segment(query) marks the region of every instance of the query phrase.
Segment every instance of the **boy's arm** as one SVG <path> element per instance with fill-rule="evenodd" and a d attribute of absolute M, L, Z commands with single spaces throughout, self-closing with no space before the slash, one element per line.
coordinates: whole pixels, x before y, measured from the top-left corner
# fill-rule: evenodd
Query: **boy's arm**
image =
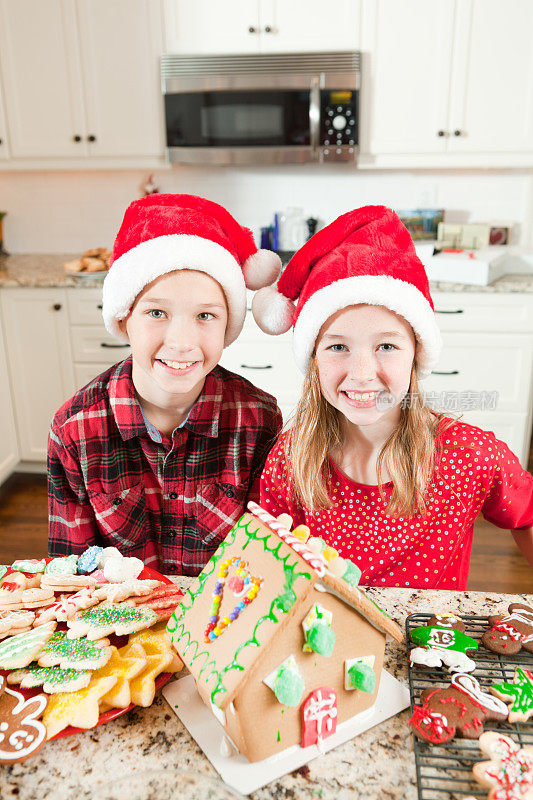
<path fill-rule="evenodd" d="M 533 526 L 529 527 L 529 528 L 517 530 L 512 530 L 511 532 L 518 547 L 532 568 L 533 568 Z"/>
<path fill-rule="evenodd" d="M 93 510 L 88 500 L 81 469 L 77 460 L 65 446 L 57 432 L 52 428 L 49 435 L 48 446 L 48 548 L 50 556 L 65 555 L 73 553 L 80 554 L 89 546 L 95 544 L 98 529 Z"/>

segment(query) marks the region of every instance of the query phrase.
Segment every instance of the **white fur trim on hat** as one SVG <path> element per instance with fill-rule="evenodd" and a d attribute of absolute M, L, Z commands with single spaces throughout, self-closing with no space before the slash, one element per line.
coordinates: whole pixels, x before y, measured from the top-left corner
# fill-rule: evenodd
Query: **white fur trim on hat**
<path fill-rule="evenodd" d="M 107 330 L 122 341 L 129 341 L 118 328 L 118 321 L 126 318 L 136 298 L 145 287 L 157 278 L 175 270 L 188 269 L 200 271 L 213 277 L 222 287 L 228 304 L 228 318 L 224 345 L 228 345 L 236 339 L 243 327 L 246 311 L 246 288 L 241 266 L 227 249 L 217 243 L 199 236 L 186 234 L 171 234 L 150 239 L 140 243 L 114 261 L 104 281 L 102 313 Z"/>
<path fill-rule="evenodd" d="M 388 276 L 370 276 L 366 275 L 346 278 L 334 282 L 315 292 L 303 306 L 294 327 L 293 349 L 296 362 L 301 371 L 305 372 L 321 327 L 334 313 L 351 305 L 364 304 L 381 305 L 403 317 L 413 328 L 418 344 L 416 358 L 417 374 L 419 378 L 427 377 L 438 360 L 442 345 L 441 335 L 436 322 L 434 312 L 426 298 L 413 284 Z"/>
<path fill-rule="evenodd" d="M 276 281 L 281 271 L 281 260 L 277 254 L 272 251 L 264 249 L 259 249 L 248 257 L 244 263 L 242 268 L 247 288 L 253 290 L 257 290 L 270 285 Z"/>

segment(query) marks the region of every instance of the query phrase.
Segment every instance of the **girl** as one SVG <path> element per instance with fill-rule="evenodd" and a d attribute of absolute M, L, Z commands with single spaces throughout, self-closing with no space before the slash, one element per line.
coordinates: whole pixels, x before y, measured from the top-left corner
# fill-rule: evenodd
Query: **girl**
<path fill-rule="evenodd" d="M 254 317 L 267 333 L 282 333 L 294 325 L 293 347 L 297 363 L 306 377 L 293 428 L 282 436 L 268 458 L 261 480 L 261 503 L 271 514 L 289 513 L 295 524 L 306 523 L 313 533 L 360 566 L 362 584 L 448 589 L 466 589 L 474 522 L 479 512 L 498 527 L 510 529 L 527 560 L 533 567 L 533 477 L 522 469 L 515 455 L 490 432 L 438 415 L 424 406 L 417 382 L 429 374 L 438 359 L 441 343 L 426 275 L 409 234 L 394 212 L 381 206 L 360 208 L 344 215 L 315 235 L 292 259 L 276 286 L 261 290 L 254 298 Z"/>

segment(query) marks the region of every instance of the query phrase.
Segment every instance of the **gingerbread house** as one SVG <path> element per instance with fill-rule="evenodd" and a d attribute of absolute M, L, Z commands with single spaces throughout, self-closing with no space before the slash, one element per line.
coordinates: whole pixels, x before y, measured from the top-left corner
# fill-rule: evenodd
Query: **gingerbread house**
<path fill-rule="evenodd" d="M 211 709 L 235 747 L 252 762 L 270 757 L 293 745 L 307 746 L 320 743 L 335 732 L 338 726 L 373 706 L 378 691 L 387 634 L 401 642 L 402 630 L 356 586 L 359 570 L 318 539 L 311 538 L 297 530 L 291 532 L 257 505 L 250 504 L 254 514 L 246 513 L 234 527 L 198 577 L 193 582 L 167 626 L 174 646 L 195 679 L 200 696 Z"/>

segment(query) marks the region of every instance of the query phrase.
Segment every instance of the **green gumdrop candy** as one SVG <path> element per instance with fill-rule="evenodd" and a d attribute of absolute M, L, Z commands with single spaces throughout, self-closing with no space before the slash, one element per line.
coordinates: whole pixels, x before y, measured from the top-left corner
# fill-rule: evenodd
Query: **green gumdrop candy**
<path fill-rule="evenodd" d="M 274 692 L 279 702 L 284 705 L 293 706 L 297 706 L 301 699 L 304 689 L 304 682 L 298 673 L 291 669 L 284 667 L 280 671 L 276 677 L 274 683 Z"/>
<path fill-rule="evenodd" d="M 360 662 L 352 665 L 348 670 L 348 676 L 350 684 L 354 689 L 358 689 L 367 693 L 371 693 L 374 691 L 376 684 L 376 674 L 370 665 L 365 663 Z"/>
<path fill-rule="evenodd" d="M 347 569 L 342 577 L 348 583 L 353 586 L 357 586 L 361 577 L 361 571 L 353 562 L 346 558 Z"/>
<path fill-rule="evenodd" d="M 335 634 L 330 626 L 316 621 L 307 632 L 307 642 L 314 652 L 327 657 L 331 656 L 334 647 L 335 639 Z"/>

